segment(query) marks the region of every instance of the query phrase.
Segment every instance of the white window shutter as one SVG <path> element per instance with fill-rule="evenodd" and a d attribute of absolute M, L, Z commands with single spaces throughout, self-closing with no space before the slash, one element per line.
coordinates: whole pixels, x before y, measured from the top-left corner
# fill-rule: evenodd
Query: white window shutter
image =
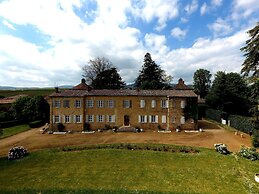
<path fill-rule="evenodd" d="M 76 122 L 76 115 L 74 115 L 73 120 L 75 124 Z"/>
<path fill-rule="evenodd" d="M 94 120 L 94 115 L 92 115 L 92 122 L 94 122 L 95 118 Z"/>
<path fill-rule="evenodd" d="M 185 124 L 185 118 L 186 117 L 182 116 L 180 122 L 182 123 L 180 124 Z"/>
<path fill-rule="evenodd" d="M 152 117 L 153 116 L 149 115 L 149 123 L 153 122 L 152 121 Z"/>
<path fill-rule="evenodd" d="M 116 120 L 115 119 L 115 115 L 112 116 L 112 121 L 115 122 Z"/>
<path fill-rule="evenodd" d="M 169 102 L 170 101 L 166 100 L 166 108 L 170 107 L 169 106 Z"/>
<path fill-rule="evenodd" d="M 69 117 L 69 123 L 71 123 L 72 118 L 70 114 Z"/>
<path fill-rule="evenodd" d="M 145 115 L 144 120 L 145 123 L 147 123 L 147 115 Z"/>
<path fill-rule="evenodd" d="M 80 123 L 82 123 L 82 115 L 80 115 Z"/>
<path fill-rule="evenodd" d="M 141 122 L 141 116 L 139 114 L 138 118 L 140 124 Z"/>
<path fill-rule="evenodd" d="M 166 115 L 162 115 L 162 122 L 163 124 L 166 123 Z"/>
<path fill-rule="evenodd" d="M 52 123 L 55 123 L 55 116 L 53 114 L 52 119 Z"/>
<path fill-rule="evenodd" d="M 61 116 L 63 117 L 63 123 L 65 123 L 65 115 Z"/>
<path fill-rule="evenodd" d="M 185 108 L 185 101 L 181 101 L 181 108 Z"/>
<path fill-rule="evenodd" d="M 155 118 L 155 123 L 158 123 L 158 115 L 156 115 Z"/>

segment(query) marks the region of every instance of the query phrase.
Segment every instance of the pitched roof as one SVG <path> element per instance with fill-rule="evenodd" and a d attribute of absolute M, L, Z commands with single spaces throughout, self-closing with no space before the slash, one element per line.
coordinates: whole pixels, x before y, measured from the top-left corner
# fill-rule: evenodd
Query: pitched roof
<path fill-rule="evenodd" d="M 176 88 L 178 89 L 168 90 L 139 90 L 123 89 L 117 90 L 107 89 L 97 90 L 93 89 L 89 86 L 86 84 L 84 79 L 82 79 L 81 83 L 73 88 L 73 89 L 68 90 L 64 90 L 52 93 L 49 97 L 74 97 L 95 96 L 154 96 L 175 97 L 197 97 L 197 95 L 189 88 L 185 85 L 182 79 L 179 80 L 179 87 Z M 180 86 L 184 85 L 185 86 L 182 90 Z M 188 89 L 185 88 L 187 87 Z"/>
<path fill-rule="evenodd" d="M 20 95 L 12 96 L 1 99 L 0 100 L 0 104 L 10 104 L 14 102 L 20 98 L 20 97 L 24 97 L 29 95 L 21 94 Z"/>
<path fill-rule="evenodd" d="M 65 90 L 61 91 L 58 93 L 54 93 L 49 96 L 52 97 L 74 97 L 93 96 L 156 96 L 175 97 L 197 97 L 197 95 L 191 90 L 110 90 L 106 89 L 102 90 L 93 90 L 89 91 L 85 90 L 77 90 L 71 89 L 73 90 Z"/>

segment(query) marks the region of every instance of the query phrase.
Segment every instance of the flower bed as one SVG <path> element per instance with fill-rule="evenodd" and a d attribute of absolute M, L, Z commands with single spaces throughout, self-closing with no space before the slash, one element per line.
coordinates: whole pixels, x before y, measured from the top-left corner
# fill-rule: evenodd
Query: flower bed
<path fill-rule="evenodd" d="M 8 156 L 8 160 L 16 160 L 22 158 L 27 155 L 28 155 L 28 151 L 23 147 L 22 146 L 18 146 L 18 147 L 11 148 L 9 151 Z"/>

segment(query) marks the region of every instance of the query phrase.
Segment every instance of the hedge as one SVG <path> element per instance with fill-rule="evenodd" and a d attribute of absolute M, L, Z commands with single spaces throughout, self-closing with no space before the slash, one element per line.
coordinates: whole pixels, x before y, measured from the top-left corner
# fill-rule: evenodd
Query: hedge
<path fill-rule="evenodd" d="M 44 121 L 42 120 L 38 120 L 36 121 L 30 122 L 29 125 L 30 128 L 34 128 L 41 127 L 44 123 Z"/>
<path fill-rule="evenodd" d="M 238 115 L 229 115 L 228 121 L 229 119 L 230 121 L 230 126 L 243 132 L 247 133 L 251 132 L 256 128 L 255 123 L 255 121 L 251 120 L 251 118 L 250 117 L 246 117 Z"/>
<path fill-rule="evenodd" d="M 221 123 L 222 114 L 223 112 L 218 110 L 207 108 L 205 112 L 206 118 L 208 118 L 216 121 L 220 123 Z"/>
<path fill-rule="evenodd" d="M 12 127 L 17 125 L 24 124 L 24 121 L 20 120 L 11 120 L 13 121 L 0 122 L 0 128 L 5 128 Z"/>

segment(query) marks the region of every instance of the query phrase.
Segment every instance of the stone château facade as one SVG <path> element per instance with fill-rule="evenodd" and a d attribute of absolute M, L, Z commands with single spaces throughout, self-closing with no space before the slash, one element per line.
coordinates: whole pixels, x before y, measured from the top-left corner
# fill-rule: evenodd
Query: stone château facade
<path fill-rule="evenodd" d="M 58 91 L 58 90 L 49 96 L 50 98 L 50 128 L 55 129 L 58 123 L 62 123 L 66 130 L 75 131 L 81 131 L 85 129 L 87 122 L 92 130 L 103 129 L 108 126 L 120 128 L 126 127 L 141 128 L 145 130 L 158 130 L 158 128 L 168 130 L 173 130 L 179 127 L 182 129 L 197 129 L 197 109 L 197 95 L 185 85 L 181 78 L 173 90 L 133 90 L 129 89 L 113 90 L 97 90 L 93 89 L 86 84 L 84 78 L 80 84 L 69 90 Z M 191 106 L 194 113 L 186 119 L 186 111 L 190 110 Z"/>

